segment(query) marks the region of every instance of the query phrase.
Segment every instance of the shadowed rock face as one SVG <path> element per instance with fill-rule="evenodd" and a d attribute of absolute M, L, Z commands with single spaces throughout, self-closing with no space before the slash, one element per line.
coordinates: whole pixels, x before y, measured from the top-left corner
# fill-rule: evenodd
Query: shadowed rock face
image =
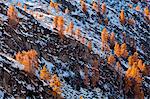
<path fill-rule="evenodd" d="M 98 55 L 94 54 L 94 52 L 89 50 L 86 46 L 82 44 L 78 41 L 71 37 L 67 37 L 65 36 L 62 40 L 60 37 L 57 32 L 57 29 L 56 31 L 52 31 L 41 26 L 41 24 L 30 15 L 18 8 L 17 7 L 18 12 L 27 17 L 27 19 L 21 18 L 19 20 L 19 24 L 15 29 L 13 28 L 9 25 L 7 20 L 5 21 L 1 21 L 0 19 L 0 30 L 2 33 L 2 35 L 0 35 L 0 41 L 1 39 L 0 46 L 0 52 L 13 55 L 19 51 L 25 50 L 34 49 L 38 52 L 39 58 L 43 57 L 46 60 L 51 62 L 55 65 L 57 69 L 67 69 L 63 67 L 61 67 L 61 64 L 58 64 L 54 57 L 56 57 L 64 63 L 66 63 L 69 69 L 74 72 L 76 76 L 73 78 L 69 77 L 65 80 L 76 89 L 80 89 L 81 86 L 84 86 L 82 80 L 80 76 L 79 71 L 83 69 L 83 64 L 88 64 L 92 65 L 93 61 L 93 59 L 97 58 L 99 62 L 100 74 L 100 78 L 101 80 L 99 85 L 97 86 L 100 87 L 104 92 L 111 92 L 111 96 L 109 97 L 114 97 L 118 95 L 123 93 L 119 91 L 123 89 L 124 83 L 125 82 L 119 82 L 121 81 L 117 80 L 120 75 L 115 71 L 115 69 L 106 64 L 100 63 L 101 61 L 105 61 Z M 11 85 L 18 85 L 17 91 L 16 94 L 17 94 L 21 97 L 30 96 L 36 96 L 37 94 L 37 98 L 41 97 L 41 96 L 46 98 L 43 99 L 50 99 L 47 97 L 52 97 L 52 95 L 48 94 L 49 93 L 45 94 L 46 93 L 48 89 L 45 89 L 45 92 L 38 92 L 39 90 L 35 91 L 27 90 L 26 89 L 26 87 L 14 80 L 16 79 L 11 75 L 1 68 L 2 74 L 2 81 L 6 81 L 6 84 L 1 84 L 0 86 L 2 86 L 11 94 L 13 93 L 11 88 L 10 90 L 6 85 L 10 85 L 12 89 L 13 87 L 15 87 Z M 22 71 L 20 71 L 16 69 L 12 70 L 17 72 L 18 73 L 14 74 L 13 73 L 14 77 L 18 77 L 17 79 L 21 80 L 21 81 L 25 79 L 26 83 L 30 85 L 32 77 L 25 76 L 27 75 Z M 0 13 L 6 15 L 6 8 L 7 8 L 4 4 L 0 4 Z M 107 28 L 111 29 L 112 27 L 116 29 L 116 33 L 117 32 L 123 31 L 123 30 L 113 24 L 112 24 Z M 145 49 L 145 52 L 149 54 L 149 47 L 146 46 L 148 42 L 142 41 L 141 41 Z M 142 57 L 143 56 L 145 60 L 149 60 L 149 55 L 140 53 Z M 36 77 L 33 77 L 35 81 L 34 83 L 38 84 L 42 84 L 41 80 L 40 82 Z M 144 87 L 144 91 L 146 95 L 148 95 L 149 89 L 146 87 Z M 108 83 L 109 87 L 110 88 L 106 89 L 105 90 L 104 85 Z M 9 66 L 12 64 L 3 63 L 3 66 Z M 127 43 L 130 47 L 130 40 L 127 39 Z M 39 89 L 39 87 L 34 85 L 33 83 L 33 87 L 35 87 L 35 89 Z M 25 95 L 24 94 L 19 92 L 26 90 Z M 130 34 L 133 31 L 125 31 Z M 126 67 L 122 65 L 123 69 L 127 69 Z M 11 79 L 13 83 L 8 84 Z M 143 35 L 148 36 L 147 32 Z M 144 21 L 143 24 L 147 24 Z M 6 80 L 5 78 L 10 78 Z M 147 27 L 142 27 L 145 28 L 149 28 Z M 131 46 L 132 50 L 133 46 Z M 5 77 L 3 76 L 5 73 Z M 132 29 L 134 28 L 129 27 Z M 148 38 L 145 39 L 148 40 Z M 128 38 L 131 39 L 133 38 Z"/>

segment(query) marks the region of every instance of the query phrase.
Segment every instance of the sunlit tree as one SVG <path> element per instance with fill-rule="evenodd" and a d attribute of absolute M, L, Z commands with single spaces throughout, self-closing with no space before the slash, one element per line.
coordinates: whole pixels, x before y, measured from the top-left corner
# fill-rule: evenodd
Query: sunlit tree
<path fill-rule="evenodd" d="M 84 13 L 87 12 L 87 8 L 85 2 L 83 1 L 81 1 L 81 4 L 82 10 Z"/>
<path fill-rule="evenodd" d="M 57 94 L 61 94 L 61 91 L 62 93 L 60 86 L 61 88 L 61 83 L 59 79 L 55 73 L 54 76 L 53 74 L 50 80 L 50 87 L 52 87 L 53 91 L 57 93 Z"/>
<path fill-rule="evenodd" d="M 104 3 L 103 2 L 101 7 L 103 15 L 105 12 L 106 14 L 106 4 Z"/>
<path fill-rule="evenodd" d="M 114 56 L 115 55 L 110 55 L 107 60 L 107 62 L 109 65 L 113 65 L 114 64 L 116 60 Z"/>
<path fill-rule="evenodd" d="M 47 81 L 50 80 L 50 74 L 47 69 L 45 65 L 44 65 L 42 69 L 41 71 L 40 69 L 40 79 Z"/>
<path fill-rule="evenodd" d="M 120 45 L 116 42 L 115 44 L 114 51 L 115 55 L 118 57 L 122 56 L 121 55 Z"/>
<path fill-rule="evenodd" d="M 16 27 L 18 24 L 18 18 L 17 11 L 16 11 L 14 6 L 12 5 L 10 5 L 7 11 L 8 20 L 9 24 L 13 27 Z"/>
<path fill-rule="evenodd" d="M 120 19 L 119 17 L 121 24 L 125 24 L 125 22 L 126 18 L 125 20 L 124 10 L 121 10 L 120 15 Z"/>
<path fill-rule="evenodd" d="M 98 7 L 97 3 L 93 1 L 92 5 L 92 9 L 93 9 L 98 12 Z"/>
<path fill-rule="evenodd" d="M 148 6 L 144 8 L 144 13 L 147 17 L 149 14 L 149 10 Z"/>

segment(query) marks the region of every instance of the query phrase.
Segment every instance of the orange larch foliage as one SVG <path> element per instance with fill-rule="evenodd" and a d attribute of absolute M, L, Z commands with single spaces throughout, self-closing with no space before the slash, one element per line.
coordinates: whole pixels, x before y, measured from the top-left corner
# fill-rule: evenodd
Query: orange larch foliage
<path fill-rule="evenodd" d="M 116 60 L 114 56 L 115 55 L 110 55 L 107 60 L 107 62 L 109 65 L 113 65 L 114 64 Z"/>
<path fill-rule="evenodd" d="M 83 96 L 80 96 L 80 99 L 84 99 Z"/>
<path fill-rule="evenodd" d="M 144 14 L 147 16 L 149 16 L 149 10 L 148 6 L 144 8 Z"/>
<path fill-rule="evenodd" d="M 133 57 L 134 56 L 129 56 L 128 58 L 128 62 L 129 66 L 132 66 L 134 62 Z"/>
<path fill-rule="evenodd" d="M 59 16 L 57 22 L 57 30 L 58 28 L 60 38 L 63 38 L 64 36 L 64 18 L 61 16 Z"/>
<path fill-rule="evenodd" d="M 106 13 L 106 4 L 104 3 L 103 2 L 101 7 L 102 11 L 102 14 Z"/>
<path fill-rule="evenodd" d="M 139 59 L 138 62 L 137 66 L 140 70 L 141 71 L 143 72 L 145 69 L 145 65 L 141 59 Z"/>
<path fill-rule="evenodd" d="M 22 51 L 22 53 L 20 52 L 19 51 L 16 55 L 16 60 L 20 62 L 20 63 L 24 65 L 24 69 L 25 71 L 30 73 L 34 73 L 35 68 L 38 68 L 38 63 L 37 52 L 34 50 L 28 50 L 30 51 L 25 52 L 27 51 Z"/>
<path fill-rule="evenodd" d="M 57 28 L 57 24 L 58 16 L 55 16 L 53 19 L 53 28 Z"/>
<path fill-rule="evenodd" d="M 54 8 L 54 2 L 52 0 L 50 3 L 50 7 Z"/>
<path fill-rule="evenodd" d="M 89 50 L 92 50 L 92 41 L 88 41 L 87 46 Z"/>
<path fill-rule="evenodd" d="M 110 44 L 113 46 L 115 43 L 115 33 L 113 31 L 110 36 Z"/>
<path fill-rule="evenodd" d="M 93 1 L 92 5 L 92 9 L 94 9 L 97 13 L 98 11 L 98 7 L 97 3 Z"/>
<path fill-rule="evenodd" d="M 138 53 L 136 52 L 134 52 L 133 57 L 134 62 L 137 62 L 138 60 Z"/>
<path fill-rule="evenodd" d="M 125 43 L 124 42 L 121 46 L 121 56 L 125 58 L 128 56 L 128 51 L 125 49 L 127 48 Z"/>
<path fill-rule="evenodd" d="M 22 6 L 20 2 L 18 2 L 17 5 L 19 7 L 21 7 Z"/>
<path fill-rule="evenodd" d="M 103 43 L 107 43 L 109 36 L 106 28 L 104 28 L 101 33 L 102 44 Z"/>
<path fill-rule="evenodd" d="M 58 27 L 58 28 L 62 29 L 60 28 L 63 28 L 64 22 L 64 18 L 61 16 L 59 16 L 57 21 Z"/>
<path fill-rule="evenodd" d="M 29 55 L 24 55 L 23 57 L 22 55 L 22 60 L 16 60 L 18 61 L 22 64 L 24 65 L 24 69 L 26 72 L 33 73 L 32 70 L 32 68 L 29 57 L 27 56 Z"/>
<path fill-rule="evenodd" d="M 55 73 L 54 76 L 53 74 L 50 80 L 50 87 L 52 87 L 53 91 L 57 93 L 57 94 L 61 94 L 62 90 L 61 92 L 60 86 L 61 88 L 61 83 L 59 79 Z"/>
<path fill-rule="evenodd" d="M 115 55 L 118 57 L 122 56 L 121 55 L 120 45 L 116 42 L 115 44 L 114 51 Z"/>
<path fill-rule="evenodd" d="M 108 25 L 109 21 L 107 17 L 104 19 L 105 26 L 106 25 Z"/>
<path fill-rule="evenodd" d="M 128 6 L 131 10 L 133 8 L 132 4 L 128 4 Z"/>
<path fill-rule="evenodd" d="M 12 5 L 10 5 L 7 11 L 7 13 L 9 24 L 13 26 L 14 27 L 16 27 L 18 23 L 18 16 L 14 6 Z"/>
<path fill-rule="evenodd" d="M 40 70 L 40 79 L 48 81 L 49 79 L 50 81 L 50 74 L 47 69 L 45 65 L 44 65 L 42 70 Z"/>
<path fill-rule="evenodd" d="M 77 30 L 76 28 L 75 34 L 78 38 L 79 40 L 81 33 L 79 27 Z"/>
<path fill-rule="evenodd" d="M 140 11 L 140 6 L 138 4 L 135 8 L 136 11 Z"/>
<path fill-rule="evenodd" d="M 132 67 L 129 67 L 127 71 L 126 70 L 125 79 L 125 90 L 126 94 L 131 88 L 133 88 L 134 98 L 136 99 L 140 97 L 140 99 L 144 99 L 143 91 L 141 85 L 142 87 L 142 79 L 141 75 L 137 66 L 137 62 L 134 62 Z"/>
<path fill-rule="evenodd" d="M 24 5 L 24 11 L 27 11 L 27 7 L 28 6 Z"/>
<path fill-rule="evenodd" d="M 120 19 L 119 17 L 121 24 L 125 24 L 125 22 L 126 18 L 125 20 L 124 10 L 121 10 L 120 15 Z"/>
<path fill-rule="evenodd" d="M 85 2 L 85 0 L 80 0 L 80 4 L 82 2 Z"/>
<path fill-rule="evenodd" d="M 72 22 L 70 22 L 69 27 L 69 32 L 72 33 L 73 33 L 74 23 Z"/>
<path fill-rule="evenodd" d="M 87 10 L 87 9 L 86 5 L 84 1 L 81 1 L 81 4 L 82 10 L 85 14 Z"/>
<path fill-rule="evenodd" d="M 68 34 L 69 31 L 69 26 L 67 26 L 65 30 Z"/>
<path fill-rule="evenodd" d="M 54 7 L 57 12 L 59 11 L 59 8 L 58 3 L 54 3 Z"/>
<path fill-rule="evenodd" d="M 31 49 L 31 50 L 27 52 L 29 53 L 27 53 L 29 57 L 30 60 L 32 60 L 31 62 L 32 66 L 33 64 L 35 68 L 38 69 L 38 65 L 37 56 L 38 55 L 36 51 Z"/>

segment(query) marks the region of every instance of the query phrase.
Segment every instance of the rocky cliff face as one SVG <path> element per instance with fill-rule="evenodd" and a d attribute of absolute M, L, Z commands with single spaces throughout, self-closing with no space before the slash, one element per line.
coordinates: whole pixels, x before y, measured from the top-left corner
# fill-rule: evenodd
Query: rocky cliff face
<path fill-rule="evenodd" d="M 125 97 L 124 90 L 124 73 L 120 75 L 115 68 L 108 65 L 106 57 L 108 53 L 103 52 L 100 50 L 101 44 L 101 31 L 103 27 L 107 27 L 108 31 L 112 31 L 116 32 L 116 37 L 119 42 L 122 42 L 122 36 L 119 35 L 119 33 L 126 32 L 127 37 L 126 42 L 129 50 L 131 50 L 131 54 L 136 49 L 140 56 L 148 65 L 150 60 L 149 43 L 149 21 L 145 21 L 144 17 L 142 13 L 128 10 L 125 11 L 129 19 L 132 16 L 135 20 L 137 22 L 135 26 L 125 25 L 121 26 L 117 19 L 114 19 L 118 17 L 118 10 L 122 4 L 121 2 L 117 9 L 116 4 L 117 1 L 112 2 L 108 0 L 106 3 L 108 4 L 107 8 L 108 12 L 109 24 L 105 25 L 103 22 L 100 26 L 98 22 L 99 18 L 105 19 L 106 16 L 100 15 L 91 9 L 91 5 L 87 4 L 88 13 L 84 14 L 81 10 L 81 7 L 79 3 L 75 1 L 66 1 L 60 2 L 60 13 L 53 12 L 53 9 L 48 9 L 49 2 L 45 0 L 41 0 L 40 2 L 34 1 L 35 5 L 28 3 L 27 4 L 31 11 L 37 12 L 43 16 L 42 20 L 34 16 L 36 14 L 31 14 L 20 7 L 16 7 L 19 18 L 19 24 L 15 28 L 11 26 L 8 22 L 7 11 L 9 3 L 0 2 L 0 52 L 13 56 L 19 51 L 26 50 L 35 49 L 38 53 L 39 61 L 41 64 L 45 64 L 49 66 L 49 61 L 53 66 L 51 72 L 53 73 L 57 73 L 61 79 L 64 85 L 62 95 L 66 98 L 79 98 L 79 95 L 84 97 L 88 99 L 93 97 L 98 98 L 106 97 L 113 98 L 121 98 Z M 34 75 L 28 74 L 21 70 L 15 67 L 17 66 L 20 68 L 20 64 L 9 59 L 4 55 L 0 53 L 0 85 L 7 95 L 7 97 L 18 97 L 20 98 L 31 97 L 49 99 L 55 97 L 47 91 L 52 89 L 47 86 L 44 86 L 42 81 L 41 81 Z M 81 34 L 87 41 L 92 40 L 93 47 L 90 51 L 85 43 L 84 45 L 79 39 L 72 35 L 65 34 L 63 40 L 59 35 L 57 29 L 52 29 L 52 20 L 55 15 L 61 15 L 66 18 L 65 28 L 69 23 L 69 21 L 73 21 L 76 28 L 81 27 Z M 88 65 L 89 71 L 91 73 L 94 58 L 98 60 L 98 66 L 100 75 L 95 76 L 99 76 L 100 80 L 97 86 L 98 90 L 94 89 L 91 87 L 85 87 L 83 79 L 85 65 Z M 144 78 L 143 87 L 145 97 L 149 97 L 150 90 L 149 83 L 149 79 L 146 75 Z M 127 60 L 123 59 L 116 59 L 120 62 L 124 72 L 126 71 L 128 67 Z M 62 14 L 67 6 L 70 11 L 71 12 L 67 15 Z M 125 2 L 124 8 L 126 8 L 127 3 Z M 144 5 L 146 4 L 141 2 L 139 4 Z M 136 42 L 136 44 L 130 44 Z"/>

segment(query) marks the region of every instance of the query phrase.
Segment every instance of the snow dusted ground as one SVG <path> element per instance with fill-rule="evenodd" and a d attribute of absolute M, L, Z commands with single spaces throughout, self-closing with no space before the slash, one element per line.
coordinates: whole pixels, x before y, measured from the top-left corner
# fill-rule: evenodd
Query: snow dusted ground
<path fill-rule="evenodd" d="M 124 11 L 129 11 L 131 14 L 128 15 L 128 17 L 132 17 L 132 14 L 137 13 L 135 14 L 139 13 L 139 16 L 142 17 L 142 15 L 141 14 L 143 9 L 141 9 L 141 11 L 137 12 L 133 9 L 129 9 L 128 6 L 129 3 L 135 5 L 133 6 L 137 6 L 130 1 L 131 0 L 126 0 L 121 2 L 118 0 L 108 0 L 106 1 L 107 9 L 107 14 L 103 16 L 109 18 L 109 22 L 108 26 L 101 24 L 98 23 L 96 13 L 95 11 L 92 11 L 92 7 L 90 3 L 86 3 L 88 11 L 90 17 L 88 17 L 84 14 L 82 13 L 80 4 L 79 0 L 68 0 L 72 5 L 76 6 L 76 7 L 75 11 L 72 11 L 68 14 L 63 13 L 62 11 L 56 12 L 54 8 L 49 7 L 49 4 L 44 0 L 40 0 L 39 2 L 35 0 L 25 2 L 25 0 L 21 0 L 21 3 L 24 3 L 31 7 L 27 9 L 33 11 L 32 13 L 28 11 L 26 12 L 33 15 L 36 20 L 40 23 L 40 25 L 50 30 L 55 31 L 53 28 L 52 23 L 54 15 L 55 16 L 63 16 L 65 21 L 65 23 L 64 27 L 66 28 L 72 20 L 74 24 L 74 32 L 77 28 L 81 29 L 81 36 L 85 38 L 87 42 L 83 45 L 87 45 L 88 41 L 92 40 L 92 50 L 101 57 L 105 59 L 106 57 L 106 53 L 101 51 L 101 46 L 102 44 L 100 35 L 103 28 L 106 27 L 109 32 L 109 33 L 114 32 L 115 32 L 117 40 L 122 41 L 120 37 L 117 35 L 123 32 L 127 32 L 127 36 L 129 36 L 134 37 L 137 41 L 137 51 L 144 53 L 141 49 L 140 42 L 141 39 L 145 41 L 147 41 L 150 39 L 150 35 L 148 29 L 143 28 L 140 24 L 141 21 L 145 22 L 145 20 L 143 19 L 137 20 L 135 26 L 134 24 L 132 31 L 134 32 L 129 31 L 127 27 L 121 25 L 119 21 L 119 11 L 122 9 L 126 10 Z M 63 77 L 69 77 L 70 75 L 72 78 L 75 74 L 66 67 L 66 63 L 65 63 L 58 59 L 58 57 L 52 56 L 55 61 L 63 68 L 68 69 L 68 71 L 57 69 L 56 70 L 63 84 L 62 89 L 63 90 L 62 95 L 63 96 L 67 99 L 71 99 L 72 97 L 75 99 L 79 99 L 80 96 L 82 96 L 86 99 L 99 99 L 103 98 L 107 99 L 108 97 L 106 92 L 105 95 L 104 95 L 100 88 L 97 88 L 89 90 L 82 88 L 81 87 L 79 91 L 75 90 L 68 84 L 66 82 Z M 45 63 L 50 72 L 53 73 L 53 69 L 56 66 L 52 63 L 43 58 L 42 57 L 41 63 Z M 77 36 L 70 33 L 65 33 L 66 37 L 71 37 L 69 38 L 75 39 L 81 42 L 81 38 L 77 38 Z M 147 36 L 149 37 L 145 38 L 145 35 L 138 32 L 138 30 L 136 27 L 143 29 L 145 34 L 149 35 Z M 126 61 L 122 59 L 120 63 L 128 69 L 128 65 Z M 42 44 L 40 45 L 46 45 L 44 41 L 40 39 L 35 42 Z M 77 18 L 73 17 L 73 15 L 77 15 L 82 16 L 82 20 L 78 20 Z M 7 16 L 0 14 L 0 18 L 4 19 L 2 20 L 7 20 Z M 28 33 L 26 33 L 22 32 L 22 34 L 28 36 L 26 37 L 31 37 L 33 36 Z M 15 63 L 14 67 L 18 67 L 18 63 L 15 60 L 11 59 Z M 19 17 L 22 18 L 26 19 L 28 18 L 19 13 Z M 141 4 L 140 2 L 137 4 L 141 6 L 139 7 L 145 6 L 145 4 Z M 117 27 L 122 31 L 117 31 L 115 30 L 117 29 L 112 27 Z M 12 3 L 10 2 L 6 2 L 5 5 L 9 5 Z M 0 96 L 3 96 L 3 92 L 1 90 L 0 92 Z M 37 9 L 41 9 L 45 11 L 41 11 L 37 10 Z M 45 12 L 47 12 L 50 11 L 50 14 L 44 13 Z M 22 25 L 25 30 L 27 28 L 23 25 Z M 82 70 L 80 74 L 81 76 L 83 75 Z M 18 68 L 22 69 L 24 67 L 22 66 Z M 105 88 L 107 89 L 108 86 L 106 84 Z M 23 10 L 25 10 L 23 8 L 19 7 Z M 0 37 L 2 33 L 0 31 Z M 120 99 L 121 97 L 118 96 Z M 61 3 L 60 6 L 62 6 Z M 113 53 L 113 51 L 110 52 Z M 29 85 L 27 88 L 29 87 L 30 89 Z M 12 1 L 14 0 L 9 0 Z M 84 22 L 82 21 L 85 20 Z"/>

